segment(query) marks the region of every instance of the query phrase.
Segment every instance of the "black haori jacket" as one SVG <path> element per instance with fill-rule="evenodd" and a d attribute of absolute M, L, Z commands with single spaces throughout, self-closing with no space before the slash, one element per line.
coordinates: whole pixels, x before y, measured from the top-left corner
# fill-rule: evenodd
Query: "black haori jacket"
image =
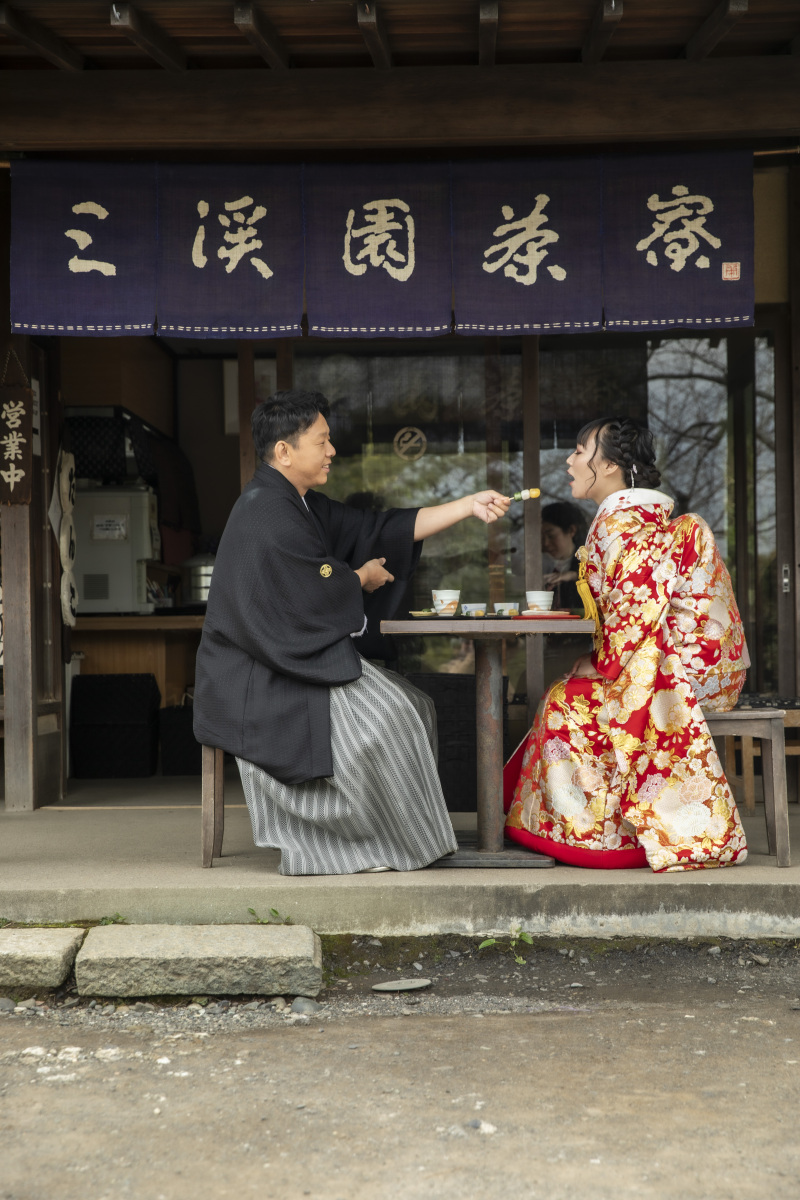
<path fill-rule="evenodd" d="M 215 562 L 203 633 L 197 656 L 193 732 L 200 743 L 223 749 L 257 765 L 282 782 L 292 785 L 333 774 L 330 734 L 329 689 L 361 677 L 361 658 L 351 634 L 362 629 L 366 600 L 354 570 L 373 557 L 383 557 L 395 581 L 366 598 L 370 625 L 391 615 L 399 603 L 420 555 L 421 544 L 412 541 L 417 509 L 398 509 L 376 514 L 351 508 L 312 491 L 306 493 L 307 509 L 295 487 L 278 470 L 261 463 L 231 511 Z"/>

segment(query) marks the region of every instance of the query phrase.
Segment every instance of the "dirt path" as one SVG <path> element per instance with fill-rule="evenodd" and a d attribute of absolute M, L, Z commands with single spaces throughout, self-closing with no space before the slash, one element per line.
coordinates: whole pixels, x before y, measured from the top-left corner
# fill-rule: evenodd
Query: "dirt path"
<path fill-rule="evenodd" d="M 211 1014 L 183 1007 L 120 1011 L 54 1007 L 0 1018 L 0 1075 L 3 1127 L 0 1197 L 5 1200 L 201 1200 L 255 1195 L 273 1200 L 412 1200 L 441 1197 L 451 1200 L 562 1200 L 687 1197 L 691 1200 L 796 1200 L 800 1175 L 800 1148 L 795 1119 L 800 1099 L 800 1009 L 795 1009 L 800 956 L 792 947 L 723 945 L 720 955 L 708 956 L 708 947 L 575 944 L 573 960 L 552 947 L 535 947 L 523 966 L 498 953 L 430 949 L 426 970 L 435 988 L 417 1003 L 378 999 L 368 990 L 383 953 L 395 970 L 398 947 L 379 947 L 357 938 L 328 955 L 344 982 L 331 984 L 320 1011 L 308 1018 L 235 1004 Z M 411 962 L 422 951 L 405 947 Z"/>

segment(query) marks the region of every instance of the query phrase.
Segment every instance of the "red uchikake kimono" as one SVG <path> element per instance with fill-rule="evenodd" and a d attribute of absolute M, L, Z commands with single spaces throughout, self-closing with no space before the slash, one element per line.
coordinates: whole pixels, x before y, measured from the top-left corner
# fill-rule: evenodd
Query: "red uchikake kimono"
<path fill-rule="evenodd" d="M 669 522 L 673 501 L 658 491 L 634 489 L 611 494 L 601 505 L 579 556 L 586 562 L 586 577 L 601 616 L 592 661 L 598 676 L 556 681 L 544 696 L 530 734 L 507 765 L 504 778 L 507 812 L 506 835 L 524 846 L 576 866 L 611 868 L 650 865 L 654 871 L 677 871 L 735 864 L 746 859 L 746 842 L 734 800 L 701 710 L 727 711 L 735 707 L 749 662 L 741 621 L 726 568 L 705 520 L 690 514 Z"/>

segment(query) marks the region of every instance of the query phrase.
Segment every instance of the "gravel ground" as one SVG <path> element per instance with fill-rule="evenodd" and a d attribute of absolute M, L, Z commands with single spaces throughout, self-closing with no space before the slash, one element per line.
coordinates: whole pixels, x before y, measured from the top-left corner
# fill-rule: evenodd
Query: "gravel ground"
<path fill-rule="evenodd" d="M 202 1200 L 253 1194 L 276 1200 L 388 1200 L 442 1197 L 446 1200 L 607 1200 L 687 1197 L 691 1200 L 796 1200 L 800 1165 L 794 1118 L 800 1096 L 800 948 L 788 943 L 543 942 L 517 946 L 518 964 L 505 944 L 481 950 L 466 938 L 432 940 L 343 938 L 325 940 L 327 986 L 316 1002 L 244 997 L 78 1002 L 68 989 L 56 996 L 11 996 L 0 1015 L 0 1087 L 4 1116 L 1 1200 Z M 431 978 L 429 990 L 398 996 L 373 994 L 372 983 L 401 976 Z"/>

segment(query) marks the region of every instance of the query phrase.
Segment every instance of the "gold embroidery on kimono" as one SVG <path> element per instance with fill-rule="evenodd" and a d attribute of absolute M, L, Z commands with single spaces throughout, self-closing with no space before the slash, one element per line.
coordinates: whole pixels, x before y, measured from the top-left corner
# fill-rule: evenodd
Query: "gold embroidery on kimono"
<path fill-rule="evenodd" d="M 526 845 L 525 832 L 536 836 L 536 846 L 569 862 L 614 866 L 614 852 L 639 850 L 654 871 L 674 871 L 733 864 L 746 858 L 746 842 L 736 806 L 701 710 L 730 711 L 741 692 L 749 659 L 728 573 L 706 521 L 692 514 L 669 521 L 673 502 L 661 493 L 640 489 L 616 493 L 603 501 L 587 537 L 584 574 L 599 616 L 592 662 L 597 675 L 556 681 L 544 696 L 527 743 L 507 819 L 507 834 Z"/>

